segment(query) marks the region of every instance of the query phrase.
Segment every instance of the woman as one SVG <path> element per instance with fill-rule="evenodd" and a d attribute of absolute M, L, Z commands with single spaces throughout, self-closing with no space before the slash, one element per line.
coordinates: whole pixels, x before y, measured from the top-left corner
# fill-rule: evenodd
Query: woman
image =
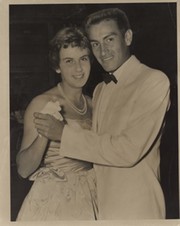
<path fill-rule="evenodd" d="M 79 28 L 66 27 L 60 30 L 50 43 L 50 60 L 55 71 L 61 75 L 61 83 L 41 95 L 34 98 L 26 110 L 24 121 L 24 133 L 21 148 L 17 156 L 18 173 L 24 178 L 29 177 L 29 179 L 34 181 L 33 185 L 23 203 L 17 218 L 18 221 L 23 220 L 95 220 L 96 204 L 95 179 L 91 164 L 83 161 L 65 158 L 60 155 L 60 143 L 48 139 L 44 136 L 40 135 L 35 128 L 33 121 L 34 119 L 33 114 L 36 112 L 42 112 L 56 117 L 57 121 L 62 120 L 67 121 L 69 125 L 89 129 L 91 128 L 91 121 L 92 111 L 90 98 L 82 94 L 82 88 L 87 81 L 90 73 L 90 50 L 88 41 Z"/>

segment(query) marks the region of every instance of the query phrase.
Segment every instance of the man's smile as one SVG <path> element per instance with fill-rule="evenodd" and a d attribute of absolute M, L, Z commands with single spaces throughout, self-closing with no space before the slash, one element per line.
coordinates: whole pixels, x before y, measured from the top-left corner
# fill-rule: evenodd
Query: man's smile
<path fill-rule="evenodd" d="M 112 59 L 114 57 L 112 56 L 108 56 L 110 57 L 106 57 L 102 58 L 102 61 L 108 61 Z"/>

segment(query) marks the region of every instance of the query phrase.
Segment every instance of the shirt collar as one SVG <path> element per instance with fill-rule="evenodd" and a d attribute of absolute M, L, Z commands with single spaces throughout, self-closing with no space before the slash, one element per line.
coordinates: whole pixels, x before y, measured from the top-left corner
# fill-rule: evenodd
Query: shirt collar
<path fill-rule="evenodd" d="M 119 80 L 123 73 L 123 71 L 131 65 L 132 65 L 135 60 L 136 62 L 136 57 L 133 55 L 131 55 L 117 70 L 113 72 L 113 73 L 117 80 Z"/>

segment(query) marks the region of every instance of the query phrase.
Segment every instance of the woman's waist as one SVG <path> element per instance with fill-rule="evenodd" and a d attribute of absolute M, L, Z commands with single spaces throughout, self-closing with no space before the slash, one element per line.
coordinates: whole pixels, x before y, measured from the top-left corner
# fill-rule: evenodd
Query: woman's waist
<path fill-rule="evenodd" d="M 84 162 L 85 163 L 80 164 L 76 164 L 70 163 L 69 165 L 65 164 L 59 164 L 55 163 L 49 164 L 45 164 L 41 167 L 29 177 L 29 180 L 35 181 L 37 178 L 48 179 L 53 179 L 63 181 L 67 180 L 67 177 L 73 174 L 80 175 L 86 175 L 88 171 L 92 169 L 92 164 Z"/>
<path fill-rule="evenodd" d="M 63 170 L 67 172 L 70 171 L 88 170 L 88 169 L 92 168 L 92 163 L 80 160 L 74 159 L 63 157 L 59 155 L 51 155 L 53 156 L 48 156 L 44 158 L 43 165 L 44 167 L 53 168 L 58 168 Z"/>

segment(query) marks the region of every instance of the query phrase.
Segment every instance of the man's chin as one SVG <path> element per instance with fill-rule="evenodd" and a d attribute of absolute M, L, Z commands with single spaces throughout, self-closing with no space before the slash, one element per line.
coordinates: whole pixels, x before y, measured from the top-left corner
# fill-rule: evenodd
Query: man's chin
<path fill-rule="evenodd" d="M 114 71 L 115 70 L 114 67 L 105 65 L 102 65 L 103 69 L 108 72 Z"/>

